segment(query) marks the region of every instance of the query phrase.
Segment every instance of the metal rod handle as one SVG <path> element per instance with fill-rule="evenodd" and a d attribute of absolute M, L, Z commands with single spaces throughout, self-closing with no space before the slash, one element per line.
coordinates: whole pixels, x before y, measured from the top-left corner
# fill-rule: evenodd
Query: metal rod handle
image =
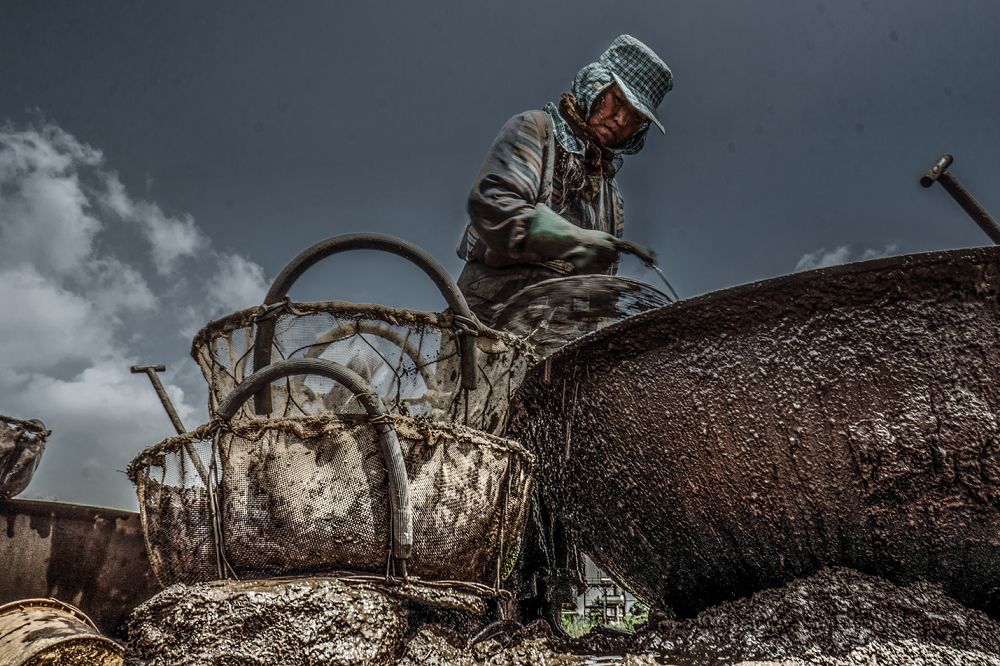
<path fill-rule="evenodd" d="M 430 277 L 444 297 L 453 314 L 461 359 L 461 380 L 463 388 L 471 390 L 477 387 L 477 353 L 475 319 L 463 295 L 448 272 L 426 251 L 404 240 L 385 234 L 359 233 L 336 236 L 319 242 L 301 252 L 286 265 L 275 279 L 265 297 L 264 305 L 272 305 L 282 301 L 295 281 L 309 268 L 321 260 L 338 253 L 351 250 L 364 249 L 385 251 L 407 259 L 419 267 Z M 274 318 L 265 318 L 258 321 L 253 354 L 253 367 L 258 370 L 270 364 L 274 332 Z M 255 398 L 255 412 L 260 416 L 271 412 L 271 397 L 269 387 L 264 387 Z"/>
<path fill-rule="evenodd" d="M 985 209 L 959 181 L 946 170 L 954 161 L 952 154 L 944 154 L 938 160 L 920 179 L 920 183 L 925 189 L 930 187 L 938 181 L 965 211 L 980 227 L 995 244 L 1000 245 L 1000 227 Z"/>
<path fill-rule="evenodd" d="M 130 371 L 135 374 L 146 373 L 161 403 L 168 415 L 179 436 L 185 434 L 186 430 L 169 397 L 157 373 L 165 371 L 165 365 L 160 364 L 156 365 L 138 365 L 130 366 Z M 184 448 L 203 483 L 210 488 L 208 471 L 190 442 L 185 442 Z"/>

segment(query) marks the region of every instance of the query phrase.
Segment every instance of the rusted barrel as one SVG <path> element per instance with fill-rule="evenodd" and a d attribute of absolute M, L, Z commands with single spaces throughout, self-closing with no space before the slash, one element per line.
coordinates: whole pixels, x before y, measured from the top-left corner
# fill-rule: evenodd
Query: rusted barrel
<path fill-rule="evenodd" d="M 133 608 L 156 593 L 160 588 L 150 568 L 140 518 L 137 513 L 107 508 L 47 501 L 17 499 L 0 502 L 0 605 L 26 598 L 55 597 L 79 606 L 107 635 L 120 636 L 124 619 Z"/>
<path fill-rule="evenodd" d="M 88 666 L 118 666 L 123 663 L 124 652 L 122 647 L 113 641 L 101 635 L 90 618 L 77 608 L 54 599 L 25 599 L 0 606 L 0 666 L 33 666 L 43 664 L 56 664 Z"/>
<path fill-rule="evenodd" d="M 647 599 L 687 615 L 719 601 L 783 583 L 827 565 L 844 565 L 903 584 L 922 578 L 942 583 L 948 593 L 997 617 L 1000 608 L 1000 248 L 991 247 L 896 257 L 797 274 L 717 292 L 641 314 L 575 342 L 532 370 L 517 397 L 511 435 L 531 446 L 541 462 L 539 484 L 548 503 L 597 563 Z"/>

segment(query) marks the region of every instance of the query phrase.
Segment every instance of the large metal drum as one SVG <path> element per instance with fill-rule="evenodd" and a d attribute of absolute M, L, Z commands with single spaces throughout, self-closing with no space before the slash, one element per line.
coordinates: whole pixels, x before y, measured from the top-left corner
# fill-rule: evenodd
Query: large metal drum
<path fill-rule="evenodd" d="M 119 666 L 123 663 L 124 650 L 120 645 L 101 635 L 91 619 L 77 608 L 55 599 L 26 599 L 0 606 L 0 666 L 41 666 L 46 664 L 68 666 Z"/>
<path fill-rule="evenodd" d="M 155 594 L 160 588 L 151 572 L 138 513 L 114 509 L 36 500 L 8 500 L 0 504 L 0 604 L 32 597 L 54 597 L 78 606 L 92 618 L 103 632 L 118 635 L 125 618 L 133 608 Z"/>
<path fill-rule="evenodd" d="M 576 341 L 533 369 L 518 395 L 511 435 L 530 445 L 541 459 L 540 483 L 545 499 L 595 561 L 646 599 L 688 615 L 723 599 L 782 583 L 826 565 L 842 564 L 901 583 L 924 578 L 942 583 L 950 595 L 997 616 L 1000 607 L 1000 249 L 992 247 L 897 257 L 797 274 L 717 292 L 647 312 Z"/>

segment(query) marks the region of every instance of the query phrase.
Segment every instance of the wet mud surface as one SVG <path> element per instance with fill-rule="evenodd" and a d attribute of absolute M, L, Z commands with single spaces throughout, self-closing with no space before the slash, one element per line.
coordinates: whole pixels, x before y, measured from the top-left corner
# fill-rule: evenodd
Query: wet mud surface
<path fill-rule="evenodd" d="M 524 627 L 512 622 L 491 622 L 489 615 L 432 610 L 404 603 L 384 591 L 346 584 L 330 579 L 312 583 L 268 581 L 173 587 L 137 609 L 130 620 L 126 664 L 304 664 L 325 663 L 503 665 L 540 664 L 741 664 L 764 663 L 791 665 L 818 664 L 827 666 L 941 664 L 1000 666 L 1000 624 L 981 611 L 968 608 L 944 593 L 940 585 L 923 582 L 903 587 L 849 569 L 830 568 L 785 585 L 715 606 L 688 620 L 655 619 L 632 635 L 599 630 L 576 641 L 555 637 L 542 621 Z"/>
<path fill-rule="evenodd" d="M 539 485 L 552 512 L 561 515 L 571 535 L 598 564 L 641 595 L 688 617 L 711 605 L 813 573 L 823 566 L 845 565 L 904 584 L 923 579 L 941 582 L 951 595 L 997 616 L 1000 606 L 1000 250 L 996 247 L 891 258 L 799 274 L 721 291 L 644 313 L 573 343 L 531 371 L 517 398 L 511 436 L 533 445 L 540 462 Z M 599 470 L 605 482 L 593 483 L 593 470 Z"/>
<path fill-rule="evenodd" d="M 628 646 L 637 652 L 656 654 L 676 663 L 730 663 L 746 660 L 756 660 L 835 665 L 862 664 L 1000 664 L 1000 624 L 982 612 L 970 609 L 944 594 L 940 586 L 923 582 L 904 587 L 850 569 L 825 569 L 811 577 L 796 580 L 781 588 L 762 591 L 750 597 L 720 604 L 687 621 L 664 621 L 636 636 Z"/>
<path fill-rule="evenodd" d="M 835 568 L 744 598 L 717 605 L 688 620 L 657 620 L 630 636 L 598 631 L 574 641 L 546 637 L 542 628 L 520 641 L 505 645 L 503 638 L 460 648 L 448 642 L 444 634 L 427 628 L 410 640 L 400 663 L 513 664 L 533 663 L 576 664 L 658 664 L 697 665 L 765 663 L 791 665 L 820 664 L 826 666 L 944 664 L 975 666 L 1000 666 L 1000 624 L 980 611 L 967 608 L 943 593 L 939 585 L 924 583 L 903 587 L 852 570 Z"/>

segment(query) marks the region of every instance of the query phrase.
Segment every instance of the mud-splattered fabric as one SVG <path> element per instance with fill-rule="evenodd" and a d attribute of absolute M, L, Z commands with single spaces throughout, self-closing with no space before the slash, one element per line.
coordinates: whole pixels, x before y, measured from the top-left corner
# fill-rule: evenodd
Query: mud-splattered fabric
<path fill-rule="evenodd" d="M 585 170 L 582 156 L 568 151 L 555 141 L 552 118 L 543 111 L 530 111 L 515 116 L 507 122 L 496 139 L 476 180 L 468 201 L 469 223 L 459 242 L 458 253 L 467 262 L 457 282 L 471 308 L 484 324 L 491 326 L 498 308 L 517 291 L 541 281 L 574 273 L 573 264 L 564 261 L 544 259 L 527 253 L 524 248 L 528 230 L 537 204 L 546 204 L 566 219 L 582 228 L 601 231 L 621 238 L 624 228 L 624 204 L 614 179 L 603 179 L 594 193 L 569 190 L 566 174 Z M 616 263 L 608 273 L 618 271 Z"/>
<path fill-rule="evenodd" d="M 185 436 L 173 437 L 144 452 L 130 465 L 129 473 L 137 489 L 151 565 L 161 584 L 217 579 L 216 542 L 208 490 L 187 458 L 184 445 L 190 445 L 206 466 L 219 470 L 211 488 L 217 501 L 216 519 L 226 565 L 241 578 L 342 570 L 385 573 L 390 558 L 388 483 L 375 429 L 367 417 L 326 417 L 241 421 L 227 425 L 216 422 Z M 408 564 L 410 574 L 427 580 L 459 580 L 495 586 L 512 566 L 526 517 L 532 483 L 533 457 L 517 443 L 451 423 L 434 423 L 402 416 L 390 416 L 404 455 L 413 515 L 414 543 Z"/>

